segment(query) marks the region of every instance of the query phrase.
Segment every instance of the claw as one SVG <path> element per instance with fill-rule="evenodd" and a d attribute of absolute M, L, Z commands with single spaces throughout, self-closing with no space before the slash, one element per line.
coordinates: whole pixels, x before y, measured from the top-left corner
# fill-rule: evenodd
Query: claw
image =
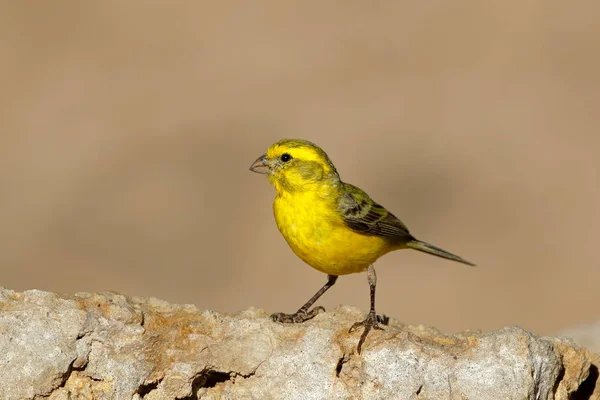
<path fill-rule="evenodd" d="M 324 307 L 318 306 L 308 311 L 301 309 L 296 312 L 297 313 L 291 314 L 279 313 L 275 313 L 270 316 L 274 322 L 287 323 L 300 323 L 304 322 L 313 318 L 320 313 L 325 311 Z"/>
<path fill-rule="evenodd" d="M 379 324 L 379 322 L 383 323 L 387 322 L 383 316 L 383 318 L 377 315 L 373 312 L 370 312 L 365 320 L 358 322 L 354 323 L 349 330 L 349 334 L 353 332 L 360 327 L 364 327 L 364 330 L 362 334 L 358 343 L 357 350 L 358 354 L 362 354 L 361 353 L 362 346 L 367 336 L 371 329 L 380 330 L 385 330 Z"/>
<path fill-rule="evenodd" d="M 390 317 L 389 317 L 385 315 L 377 315 L 377 321 L 382 324 L 384 325 L 388 325 L 389 323 Z"/>

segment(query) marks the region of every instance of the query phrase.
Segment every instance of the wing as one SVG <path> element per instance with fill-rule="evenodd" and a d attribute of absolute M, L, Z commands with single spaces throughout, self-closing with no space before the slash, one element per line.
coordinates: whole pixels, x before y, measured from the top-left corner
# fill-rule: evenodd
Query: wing
<path fill-rule="evenodd" d="M 405 224 L 382 206 L 376 203 L 363 191 L 357 187 L 344 183 L 344 193 L 340 198 L 338 202 L 338 207 L 343 220 L 348 227 L 356 232 L 368 235 L 372 235 L 400 239 L 412 237 L 408 229 Z"/>

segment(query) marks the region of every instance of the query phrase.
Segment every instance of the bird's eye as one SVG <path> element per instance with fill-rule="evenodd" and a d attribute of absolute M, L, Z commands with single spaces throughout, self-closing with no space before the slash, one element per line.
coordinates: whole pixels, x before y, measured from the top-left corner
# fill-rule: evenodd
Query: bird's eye
<path fill-rule="evenodd" d="M 281 161 L 286 162 L 287 162 L 292 159 L 291 155 L 287 153 L 285 153 L 280 157 Z"/>

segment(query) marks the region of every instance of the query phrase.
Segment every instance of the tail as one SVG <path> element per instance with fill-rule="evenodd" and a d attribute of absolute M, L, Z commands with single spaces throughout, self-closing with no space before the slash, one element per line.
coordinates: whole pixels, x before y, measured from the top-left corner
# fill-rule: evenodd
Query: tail
<path fill-rule="evenodd" d="M 417 239 L 414 239 L 406 243 L 406 247 L 426 253 L 440 257 L 458 262 L 472 266 L 476 265 L 460 257 L 450 253 L 440 248 Z"/>

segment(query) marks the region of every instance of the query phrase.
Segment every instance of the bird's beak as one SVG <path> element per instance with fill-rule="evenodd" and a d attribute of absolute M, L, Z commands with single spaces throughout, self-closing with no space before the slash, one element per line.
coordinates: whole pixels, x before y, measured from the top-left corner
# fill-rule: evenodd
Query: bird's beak
<path fill-rule="evenodd" d="M 266 157 L 266 154 L 264 154 L 258 158 L 250 167 L 250 170 L 257 173 L 264 174 L 269 174 L 271 171 L 271 166 Z"/>

